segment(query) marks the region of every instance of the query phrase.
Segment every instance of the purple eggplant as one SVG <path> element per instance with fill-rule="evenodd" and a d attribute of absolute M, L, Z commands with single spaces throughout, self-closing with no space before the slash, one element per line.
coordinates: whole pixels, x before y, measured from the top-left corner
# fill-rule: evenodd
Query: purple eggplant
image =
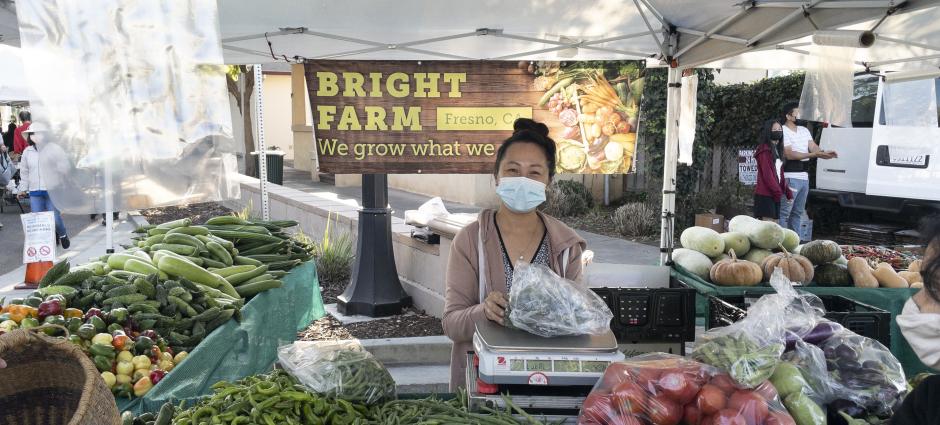
<path fill-rule="evenodd" d="M 808 343 L 815 345 L 817 345 L 827 340 L 837 332 L 843 330 L 842 326 L 834 322 L 828 321 L 821 321 L 807 334 L 803 336 L 803 340 Z"/>
<path fill-rule="evenodd" d="M 827 425 L 846 425 L 848 423 L 844 417 L 838 414 L 838 412 L 844 412 L 851 417 L 856 418 L 863 416 L 866 413 L 863 407 L 852 401 L 844 399 L 836 399 L 827 406 Z"/>

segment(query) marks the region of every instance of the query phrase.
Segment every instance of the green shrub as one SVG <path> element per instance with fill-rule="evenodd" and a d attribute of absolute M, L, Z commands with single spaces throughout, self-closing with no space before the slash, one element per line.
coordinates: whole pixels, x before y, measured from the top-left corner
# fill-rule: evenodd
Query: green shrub
<path fill-rule="evenodd" d="M 557 180 L 548 186 L 546 196 L 546 201 L 541 208 L 543 212 L 555 217 L 569 217 L 582 215 L 590 211 L 594 205 L 593 198 L 590 192 L 582 183 L 568 180 Z"/>
<path fill-rule="evenodd" d="M 660 210 L 651 202 L 630 202 L 616 209 L 612 216 L 618 232 L 623 235 L 629 237 L 654 237 L 660 233 L 661 220 L 660 219 Z"/>
<path fill-rule="evenodd" d="M 322 240 L 315 244 L 314 256 L 316 262 L 318 275 L 321 281 L 328 282 L 341 282 L 349 279 L 351 275 L 351 269 L 354 258 L 352 241 L 348 233 L 340 233 L 334 240 L 331 228 L 332 220 L 330 215 L 327 219 L 327 225 Z"/>

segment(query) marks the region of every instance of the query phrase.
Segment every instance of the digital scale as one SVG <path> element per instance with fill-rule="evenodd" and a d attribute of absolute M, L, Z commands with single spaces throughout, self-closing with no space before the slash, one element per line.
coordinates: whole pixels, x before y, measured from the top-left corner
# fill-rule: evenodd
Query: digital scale
<path fill-rule="evenodd" d="M 619 351 L 616 339 L 611 331 L 599 336 L 589 335 L 545 338 L 520 330 L 507 328 L 487 320 L 477 323 L 473 341 L 475 353 L 468 353 L 467 384 L 469 405 L 472 409 L 484 406 L 491 408 L 504 408 L 505 404 L 500 394 L 509 393 L 516 405 L 536 413 L 553 412 L 567 416 L 576 415 L 584 400 L 610 363 L 624 360 L 624 355 Z"/>

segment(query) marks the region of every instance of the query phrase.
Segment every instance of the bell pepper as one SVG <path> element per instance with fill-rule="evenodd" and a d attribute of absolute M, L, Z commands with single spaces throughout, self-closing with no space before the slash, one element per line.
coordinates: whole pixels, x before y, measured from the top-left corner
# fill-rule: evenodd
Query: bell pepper
<path fill-rule="evenodd" d="M 152 364 L 151 360 L 147 356 L 143 355 L 138 355 L 133 358 L 132 361 L 135 369 L 148 369 Z"/>
<path fill-rule="evenodd" d="M 70 333 L 74 334 L 78 331 L 82 324 L 81 318 L 77 317 L 73 317 L 69 318 L 65 316 L 67 318 L 66 322 L 66 326 Z"/>
<path fill-rule="evenodd" d="M 24 317 L 20 323 L 20 327 L 24 329 L 27 329 L 36 327 L 40 325 L 39 321 L 36 319 L 32 317 Z"/>
<path fill-rule="evenodd" d="M 47 317 L 43 320 L 43 324 L 56 325 L 66 327 L 66 322 L 63 315 L 52 315 Z M 63 329 L 55 328 L 47 328 L 42 331 L 50 336 L 54 336 L 61 333 Z"/>
<path fill-rule="evenodd" d="M 132 377 L 132 381 L 137 382 L 140 378 L 145 377 L 149 377 L 149 373 L 152 371 L 148 368 L 146 369 L 138 369 L 133 372 Z"/>
<path fill-rule="evenodd" d="M 172 361 L 173 360 L 166 360 L 162 359 L 158 362 L 157 367 L 159 369 L 168 372 L 172 371 L 175 367 L 175 366 Z"/>
<path fill-rule="evenodd" d="M 83 340 L 77 335 L 73 334 L 68 337 L 69 341 L 74 344 L 80 347 L 82 346 L 82 344 Z"/>
<path fill-rule="evenodd" d="M 129 311 L 125 308 L 117 308 L 111 310 L 106 316 L 110 322 L 119 324 L 124 325 L 127 320 L 129 316 Z"/>
<path fill-rule="evenodd" d="M 81 310 L 76 308 L 66 308 L 63 314 L 67 319 L 76 318 L 81 319 L 83 318 L 83 314 Z"/>
<path fill-rule="evenodd" d="M 144 355 L 148 355 L 152 353 L 152 349 L 155 345 L 154 346 L 154 342 L 151 338 L 144 336 L 139 336 L 136 341 L 134 345 L 134 352 L 138 354 Z"/>
<path fill-rule="evenodd" d="M 84 313 L 83 319 L 85 320 L 86 324 L 90 318 L 93 317 L 98 317 L 103 318 L 104 314 L 100 309 L 96 308 L 92 308 L 88 310 Z"/>
<path fill-rule="evenodd" d="M 113 388 L 116 384 L 116 376 L 112 373 L 109 371 L 104 371 L 106 372 L 101 372 L 101 376 L 109 388 Z"/>
<path fill-rule="evenodd" d="M 5 312 L 1 314 L 0 315 L 0 322 L 6 321 L 7 320 L 11 320 L 11 317 L 10 313 Z"/>
<path fill-rule="evenodd" d="M 145 330 L 140 333 L 141 336 L 145 336 L 151 339 L 152 340 L 156 341 L 159 337 L 154 330 L 150 329 L 146 330 Z"/>
<path fill-rule="evenodd" d="M 36 307 L 32 307 L 26 306 L 28 307 L 24 307 L 25 311 L 25 316 L 31 318 L 38 318 L 38 310 Z"/>
<path fill-rule="evenodd" d="M 2 322 L 0 322 L 0 331 L 9 332 L 11 332 L 16 329 L 19 328 L 19 324 L 13 320 L 6 320 Z"/>
<path fill-rule="evenodd" d="M 149 377 L 149 376 L 145 376 L 136 381 L 133 387 L 134 396 L 141 397 L 147 393 L 154 386 Z"/>
<path fill-rule="evenodd" d="M 117 350 L 122 351 L 128 349 L 131 344 L 131 339 L 127 335 L 120 334 L 113 337 L 112 342 L 112 346 Z"/>
<path fill-rule="evenodd" d="M 96 343 L 92 343 L 88 351 L 94 356 L 102 356 L 112 360 L 116 358 L 116 353 L 113 347 L 109 344 Z"/>
<path fill-rule="evenodd" d="M 128 382 L 129 383 L 121 383 L 117 384 L 113 389 L 112 387 L 112 392 L 116 398 L 131 398 L 133 393 L 133 389 L 132 385 Z"/>
<path fill-rule="evenodd" d="M 25 305 L 32 307 L 38 307 L 43 301 L 42 297 L 31 296 L 25 299 Z"/>
<path fill-rule="evenodd" d="M 118 385 L 125 384 L 131 384 L 133 383 L 132 379 L 130 375 L 118 374 L 116 376 L 116 380 Z"/>
<path fill-rule="evenodd" d="M 152 371 L 149 376 L 150 380 L 154 386 L 155 385 L 158 384 L 165 376 L 166 375 L 166 371 L 158 369 L 153 371 Z"/>
<path fill-rule="evenodd" d="M 160 359 L 161 361 L 165 360 L 171 362 L 172 364 L 173 360 L 173 356 L 171 353 L 167 352 L 162 352 L 160 355 Z"/>
<path fill-rule="evenodd" d="M 89 341 L 97 334 L 96 330 L 94 326 L 90 323 L 86 323 L 79 326 L 79 327 L 76 333 L 84 340 Z"/>
<path fill-rule="evenodd" d="M 57 300 L 63 308 L 63 310 L 66 308 L 67 304 L 67 300 L 65 296 L 60 294 L 53 294 L 48 296 L 46 296 L 44 301 Z"/>
<path fill-rule="evenodd" d="M 102 355 L 96 355 L 93 357 L 93 361 L 96 367 L 100 372 L 111 371 L 113 366 L 113 362 L 112 358 Z"/>
<path fill-rule="evenodd" d="M 120 332 L 124 333 L 125 329 L 123 326 L 117 323 L 113 323 L 109 325 L 108 326 L 106 330 L 107 332 L 112 334 L 116 332 Z"/>
<path fill-rule="evenodd" d="M 133 364 L 129 361 L 119 361 L 116 366 L 116 371 L 118 375 L 130 376 L 134 373 L 134 368 Z"/>
<path fill-rule="evenodd" d="M 93 344 L 100 344 L 110 346 L 112 342 L 113 338 L 110 334 L 106 333 L 98 333 L 91 340 Z"/>
<path fill-rule="evenodd" d="M 61 315 L 64 311 L 64 310 L 60 301 L 56 299 L 52 299 L 47 301 L 43 301 L 38 307 L 39 318 L 43 319 L 48 316 L 55 315 Z"/>
<path fill-rule="evenodd" d="M 173 360 L 175 365 L 179 365 L 188 355 L 189 354 L 185 351 L 181 351 L 175 355 Z"/>
<path fill-rule="evenodd" d="M 107 330 L 107 326 L 105 322 L 102 317 L 98 316 L 92 316 L 85 322 L 92 324 L 97 332 L 103 332 Z"/>
<path fill-rule="evenodd" d="M 120 361 L 132 362 L 133 357 L 134 357 L 132 353 L 128 350 L 124 350 L 124 351 L 119 352 L 116 357 L 117 360 Z"/>

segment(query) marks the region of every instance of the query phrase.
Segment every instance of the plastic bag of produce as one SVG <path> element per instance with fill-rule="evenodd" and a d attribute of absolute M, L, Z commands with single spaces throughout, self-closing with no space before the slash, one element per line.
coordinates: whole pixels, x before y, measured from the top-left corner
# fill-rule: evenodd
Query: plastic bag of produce
<path fill-rule="evenodd" d="M 373 404 L 396 398 L 396 384 L 386 368 L 356 341 L 302 341 L 280 347 L 278 351 L 279 364 L 305 386 L 314 392 L 327 396 L 367 404 Z"/>
<path fill-rule="evenodd" d="M 583 404 L 578 423 L 582 425 L 639 425 L 643 424 L 674 425 L 681 423 L 690 425 L 709 424 L 792 424 L 793 420 L 782 405 L 772 385 L 765 381 L 750 390 L 736 385 L 729 375 L 713 367 L 678 356 L 660 353 L 653 353 L 635 357 L 623 362 L 614 363 L 609 366 Z"/>
<path fill-rule="evenodd" d="M 823 353 L 833 400 L 848 400 L 874 414 L 889 416 L 900 403 L 907 391 L 907 383 L 902 366 L 895 356 L 883 345 L 878 341 L 859 335 L 847 330 L 843 330 L 818 345 Z"/>
<path fill-rule="evenodd" d="M 526 264 L 516 265 L 509 297 L 508 317 L 510 325 L 536 335 L 547 337 L 570 335 L 602 334 L 609 331 L 613 314 L 600 296 L 584 286 L 560 277 L 545 266 Z"/>

